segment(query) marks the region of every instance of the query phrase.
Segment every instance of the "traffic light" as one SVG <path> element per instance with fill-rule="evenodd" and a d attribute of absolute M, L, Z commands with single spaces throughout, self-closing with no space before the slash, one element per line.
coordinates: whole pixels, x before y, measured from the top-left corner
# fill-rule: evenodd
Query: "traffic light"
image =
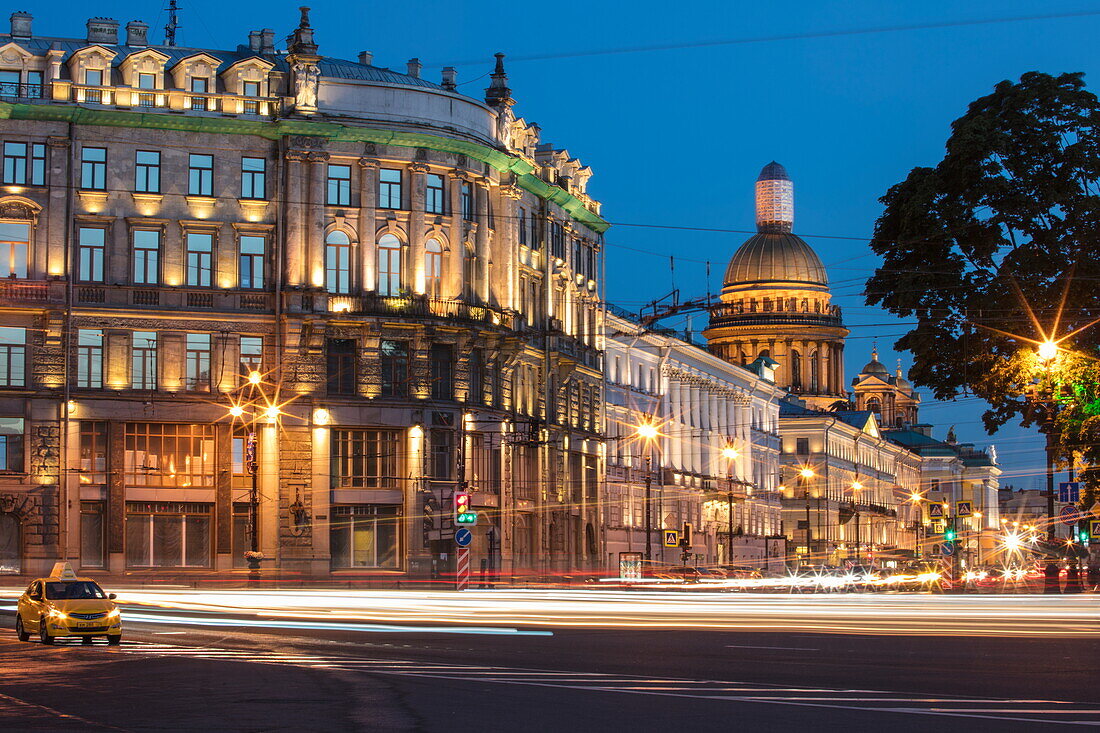
<path fill-rule="evenodd" d="M 470 494 L 466 492 L 456 492 L 454 495 L 454 512 L 456 525 L 475 525 L 477 520 L 476 512 L 472 511 L 470 500 Z"/>
<path fill-rule="evenodd" d="M 944 542 L 954 542 L 957 536 L 955 528 L 952 526 L 950 526 L 945 529 L 944 534 Z"/>

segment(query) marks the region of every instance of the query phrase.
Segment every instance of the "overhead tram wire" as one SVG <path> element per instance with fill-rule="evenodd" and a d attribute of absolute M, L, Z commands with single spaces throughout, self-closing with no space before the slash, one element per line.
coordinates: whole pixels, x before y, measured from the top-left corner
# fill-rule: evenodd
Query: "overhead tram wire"
<path fill-rule="evenodd" d="M 812 31 L 677 43 L 656 44 L 555 53 L 547 53 L 509 56 L 509 63 L 553 60 L 694 49 L 832 38 L 966 27 L 1092 17 L 1100 16 L 1100 11 L 1075 11 L 1071 12 L 1052 13 L 947 21 L 936 21 L 889 26 Z M 484 64 L 484 59 L 449 63 L 452 66 L 467 66 Z"/>

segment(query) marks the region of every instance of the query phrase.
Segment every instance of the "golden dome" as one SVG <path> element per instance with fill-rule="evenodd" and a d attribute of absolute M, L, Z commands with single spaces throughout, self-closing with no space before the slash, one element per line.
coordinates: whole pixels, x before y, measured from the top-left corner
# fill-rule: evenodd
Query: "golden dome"
<path fill-rule="evenodd" d="M 827 273 L 821 261 L 811 247 L 798 236 L 788 232 L 759 232 L 748 239 L 732 257 L 726 271 L 724 282 L 726 287 L 770 283 L 810 284 L 823 287 L 828 285 Z"/>

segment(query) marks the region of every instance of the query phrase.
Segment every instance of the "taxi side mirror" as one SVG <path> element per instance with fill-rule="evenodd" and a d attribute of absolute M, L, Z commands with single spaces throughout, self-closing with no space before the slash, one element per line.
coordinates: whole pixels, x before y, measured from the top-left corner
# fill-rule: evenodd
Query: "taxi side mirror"
<path fill-rule="evenodd" d="M 112 593 L 108 594 L 108 599 L 113 600 L 114 600 L 118 597 L 117 596 L 115 593 Z"/>

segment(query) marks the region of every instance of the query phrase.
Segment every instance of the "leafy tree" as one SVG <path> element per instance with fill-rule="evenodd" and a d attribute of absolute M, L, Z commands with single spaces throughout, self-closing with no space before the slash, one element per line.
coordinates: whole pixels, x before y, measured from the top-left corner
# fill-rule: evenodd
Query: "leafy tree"
<path fill-rule="evenodd" d="M 1031 425 L 1038 418 L 1027 402 L 1028 391 L 1048 377 L 1059 384 L 1059 457 L 1067 460 L 1075 453 L 1090 466 L 1100 464 L 1100 415 L 1088 412 L 1096 404 L 1100 327 L 1089 327 L 1100 315 L 1100 106 L 1079 73 L 1052 75 L 1029 71 L 1017 82 L 1001 81 L 990 94 L 971 103 L 965 115 L 954 121 L 943 159 L 934 167 L 918 167 L 880 199 L 886 207 L 876 224 L 872 247 L 884 263 L 866 283 L 865 299 L 917 324 L 894 345 L 913 354 L 912 380 L 942 400 L 972 393 L 989 403 L 982 420 L 990 433 L 1012 419 Z M 1036 344 L 1050 337 L 1058 341 L 1062 350 L 1049 375 L 1035 355 Z M 1098 477 L 1090 469 L 1085 479 L 1095 489 Z"/>

